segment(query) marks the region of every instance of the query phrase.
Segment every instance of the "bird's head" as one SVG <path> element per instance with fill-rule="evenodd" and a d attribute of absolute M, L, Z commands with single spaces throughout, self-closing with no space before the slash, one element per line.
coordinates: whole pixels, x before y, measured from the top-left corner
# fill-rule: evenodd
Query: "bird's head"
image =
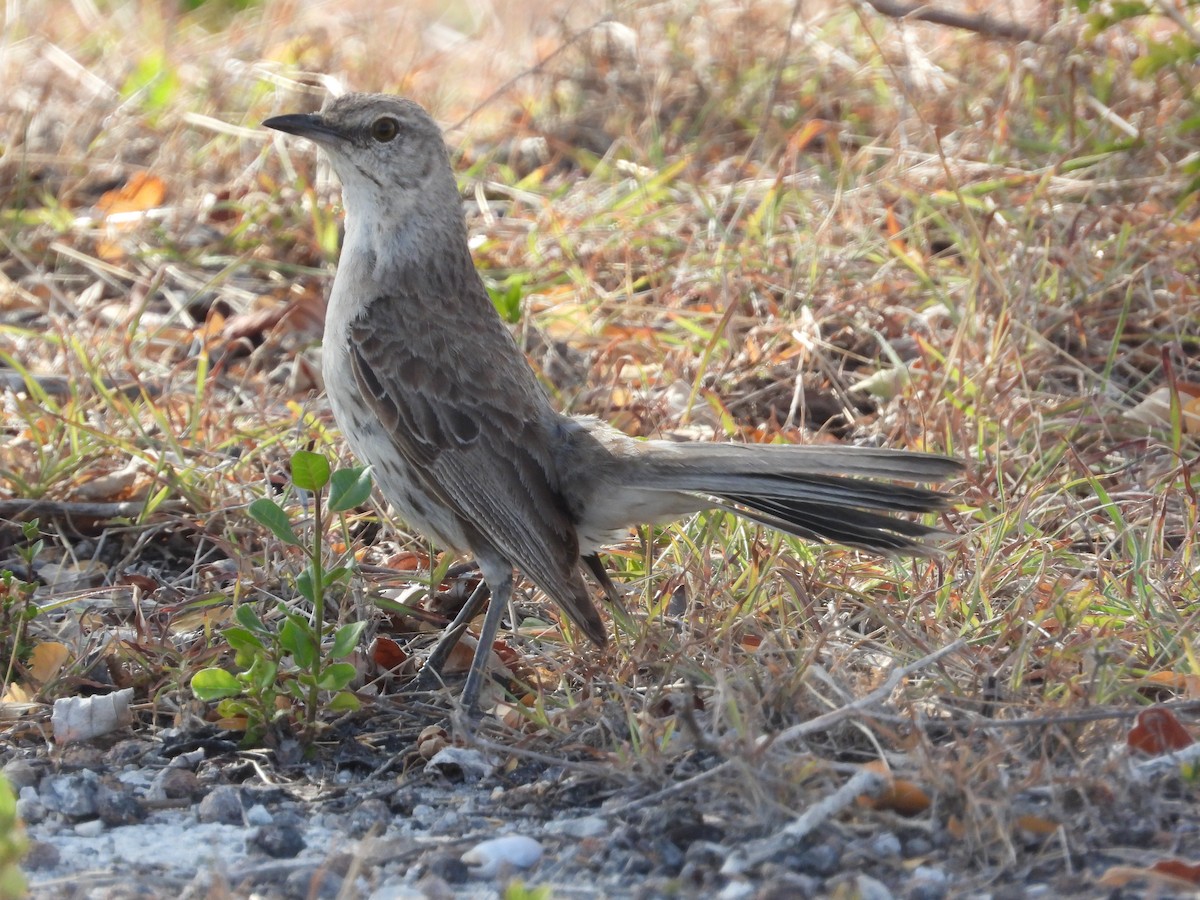
<path fill-rule="evenodd" d="M 459 198 L 441 130 L 425 110 L 412 101 L 391 95 L 352 93 L 332 99 L 319 114 L 291 114 L 269 118 L 263 126 L 306 138 L 325 151 L 343 187 L 345 207 L 351 216 L 382 214 L 397 222 L 409 218 L 413 211 L 448 204 L 461 217 Z"/>

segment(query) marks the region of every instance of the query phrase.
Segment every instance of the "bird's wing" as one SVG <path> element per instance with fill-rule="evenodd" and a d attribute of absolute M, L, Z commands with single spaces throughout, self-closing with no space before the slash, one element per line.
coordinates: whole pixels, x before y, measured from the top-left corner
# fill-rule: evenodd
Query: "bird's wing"
<path fill-rule="evenodd" d="M 385 296 L 368 303 L 350 325 L 350 358 L 361 396 L 384 426 L 398 452 L 422 480 L 423 487 L 556 600 L 594 642 L 604 644 L 605 632 L 579 573 L 579 540 L 557 483 L 546 426 L 548 407 L 524 358 L 501 323 L 455 322 L 453 312 L 427 306 L 425 313 L 402 322 L 403 314 L 428 298 Z M 462 341 L 461 329 L 473 329 L 474 340 Z M 459 326 L 454 342 L 440 338 Z M 486 548 L 470 547 L 477 554 Z"/>

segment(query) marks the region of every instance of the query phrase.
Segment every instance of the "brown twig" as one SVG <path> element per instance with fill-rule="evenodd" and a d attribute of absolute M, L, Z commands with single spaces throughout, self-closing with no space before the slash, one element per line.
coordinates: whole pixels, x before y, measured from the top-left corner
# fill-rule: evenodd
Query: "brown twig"
<path fill-rule="evenodd" d="M 1044 36 L 1043 32 L 1015 22 L 996 19 L 984 14 L 967 14 L 941 8 L 928 4 L 909 4 L 888 0 L 865 0 L 878 14 L 897 19 L 909 19 L 971 31 L 989 38 L 1014 41 L 1040 41 Z"/>
<path fill-rule="evenodd" d="M 107 502 L 78 502 L 43 499 L 10 499 L 0 501 L 0 519 L 13 519 L 30 516 L 42 518 L 69 518 L 74 517 L 105 520 L 119 518 L 135 518 L 143 514 L 146 508 L 143 501 Z M 168 502 L 158 505 L 159 510 L 180 508 Z"/>

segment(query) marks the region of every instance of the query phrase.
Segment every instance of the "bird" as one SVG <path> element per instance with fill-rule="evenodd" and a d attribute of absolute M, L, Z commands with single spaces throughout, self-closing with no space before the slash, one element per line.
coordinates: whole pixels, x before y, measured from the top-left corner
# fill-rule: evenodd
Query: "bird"
<path fill-rule="evenodd" d="M 472 259 L 463 204 L 443 132 L 427 111 L 410 99 L 387 94 L 347 93 L 329 100 L 320 112 L 279 115 L 262 122 L 265 127 L 309 140 L 325 153 L 343 189 L 344 237 L 325 315 L 321 373 L 334 418 L 355 456 L 366 464 L 397 516 L 443 548 L 473 558 L 491 597 L 460 701 L 469 716 L 475 717 L 491 648 L 511 598 L 516 570 L 544 592 L 589 640 L 604 648 L 607 632 L 584 576 L 585 569 L 613 596 L 598 551 L 627 539 L 633 526 L 666 523 L 707 509 L 722 509 L 797 537 L 889 554 L 930 555 L 945 531 L 892 514 L 945 510 L 952 497 L 933 489 L 904 484 L 942 481 L 962 471 L 961 461 L 941 455 L 876 447 L 638 440 L 594 417 L 560 413 L 493 304 Z"/>

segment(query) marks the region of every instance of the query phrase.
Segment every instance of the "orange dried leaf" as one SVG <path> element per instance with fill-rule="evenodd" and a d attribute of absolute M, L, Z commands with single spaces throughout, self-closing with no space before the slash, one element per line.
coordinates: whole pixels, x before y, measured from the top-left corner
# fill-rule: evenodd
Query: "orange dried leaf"
<path fill-rule="evenodd" d="M 1157 867 L 1148 868 L 1121 865 L 1110 867 L 1096 882 L 1101 886 L 1107 888 L 1123 888 L 1134 882 L 1147 882 L 1159 888 L 1191 888 L 1196 884 L 1189 879 L 1180 877 L 1170 872 L 1157 870 Z"/>
<path fill-rule="evenodd" d="M 874 796 L 864 795 L 858 798 L 859 805 L 869 808 L 893 811 L 905 816 L 915 816 L 927 810 L 931 804 L 931 799 L 926 791 L 913 781 L 901 778 L 895 778 L 886 764 L 881 760 L 875 760 L 865 765 L 866 769 L 878 772 L 886 778 L 885 786 Z"/>
<path fill-rule="evenodd" d="M 1194 740 L 1171 711 L 1160 706 L 1141 711 L 1127 738 L 1127 744 L 1130 749 L 1151 755 L 1160 755 L 1182 749 L 1193 744 Z"/>
<path fill-rule="evenodd" d="M 40 685 L 44 685 L 57 675 L 70 656 L 70 651 L 66 645 L 58 642 L 47 641 L 36 645 L 30 655 L 29 666 L 29 672 L 33 679 Z"/>
<path fill-rule="evenodd" d="M 1051 835 L 1057 832 L 1059 828 L 1059 823 L 1051 819 L 1041 816 L 1028 814 L 1019 816 L 1015 823 L 1017 827 L 1027 832 L 1038 835 Z"/>
<path fill-rule="evenodd" d="M 123 187 L 109 191 L 102 195 L 96 205 L 98 210 L 105 215 L 127 212 L 138 212 L 148 210 L 161 205 L 166 195 L 166 186 L 162 179 L 147 173 L 137 173 Z"/>
<path fill-rule="evenodd" d="M 1151 867 L 1154 871 L 1164 873 L 1181 879 L 1193 885 L 1200 885 L 1200 864 L 1189 863 L 1178 859 L 1159 860 Z"/>
<path fill-rule="evenodd" d="M 393 670 L 402 664 L 408 659 L 408 655 L 404 652 L 396 641 L 384 636 L 377 636 L 373 642 L 370 650 L 371 658 L 381 669 Z"/>

